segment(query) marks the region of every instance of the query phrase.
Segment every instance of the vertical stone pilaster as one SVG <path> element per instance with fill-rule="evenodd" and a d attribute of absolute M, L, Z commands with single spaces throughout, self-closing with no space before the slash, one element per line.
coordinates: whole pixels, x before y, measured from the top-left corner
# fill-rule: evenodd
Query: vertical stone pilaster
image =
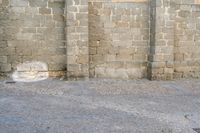
<path fill-rule="evenodd" d="M 174 28 L 174 24 L 175 18 L 174 20 L 175 15 L 173 7 L 173 2 L 170 0 L 151 0 L 151 24 L 150 29 L 151 27 L 150 34 L 150 54 L 148 58 L 148 75 L 149 79 L 154 80 L 168 80 L 173 79 L 174 67 L 174 39 L 175 33 Z"/>
<path fill-rule="evenodd" d="M 89 76 L 89 59 L 88 40 L 88 1 L 86 0 L 66 0 L 66 14 L 65 12 L 66 17 L 66 21 L 67 25 L 66 29 L 67 49 L 67 78 L 70 79 L 88 78 Z"/>

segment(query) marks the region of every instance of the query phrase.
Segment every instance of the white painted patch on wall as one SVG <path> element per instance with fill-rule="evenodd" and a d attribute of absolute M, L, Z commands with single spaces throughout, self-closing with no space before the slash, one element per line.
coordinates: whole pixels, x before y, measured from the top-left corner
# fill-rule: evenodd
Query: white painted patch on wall
<path fill-rule="evenodd" d="M 48 72 L 48 68 L 47 64 L 43 62 L 34 61 L 32 62 L 27 62 L 20 64 L 17 66 L 17 70 L 13 73 L 12 77 L 14 81 L 19 82 L 34 82 L 44 80 L 48 78 L 49 76 Z"/>

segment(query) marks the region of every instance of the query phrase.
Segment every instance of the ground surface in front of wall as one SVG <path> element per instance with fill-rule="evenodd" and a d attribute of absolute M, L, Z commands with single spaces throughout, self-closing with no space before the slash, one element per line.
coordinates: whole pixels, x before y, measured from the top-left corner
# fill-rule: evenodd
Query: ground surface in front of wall
<path fill-rule="evenodd" d="M 194 128 L 200 128 L 200 80 L 161 81 L 157 81 L 139 80 L 129 81 L 105 79 L 94 79 L 86 81 L 64 81 L 57 79 L 46 79 L 48 80 L 31 83 L 12 83 L 8 84 L 3 80 L 0 81 L 0 132 L 3 133 L 195 133 Z"/>

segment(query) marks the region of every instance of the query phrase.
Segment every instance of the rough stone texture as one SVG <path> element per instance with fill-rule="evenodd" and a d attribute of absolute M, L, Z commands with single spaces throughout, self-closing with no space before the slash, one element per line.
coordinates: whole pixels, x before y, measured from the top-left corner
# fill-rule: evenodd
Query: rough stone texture
<path fill-rule="evenodd" d="M 51 73 L 56 72 L 63 71 L 63 76 L 65 69 L 66 52 L 64 31 L 65 25 L 63 14 L 64 12 L 64 1 L 60 1 L 44 0 L 40 1 L 30 0 L 4 0 L 0 7 L 1 12 L 0 17 L 0 71 L 1 73 L 14 71 L 20 63 L 35 61 L 39 61 L 48 64 L 48 69 Z"/>
<path fill-rule="evenodd" d="M 173 12 L 174 10 L 172 4 L 171 6 L 172 2 L 169 0 L 160 0 L 154 1 L 156 0 L 151 0 L 151 7 L 150 12 L 151 17 L 150 44 L 150 53 L 148 59 L 149 63 L 148 64 L 148 75 L 150 79 L 159 79 L 164 80 L 169 79 L 173 79 L 173 75 L 174 69 L 173 71 L 174 51 L 174 16 Z"/>
<path fill-rule="evenodd" d="M 200 77 L 200 62 L 199 29 L 199 20 L 200 12 L 199 14 L 200 8 L 199 1 L 191 0 L 183 0 L 179 1 L 173 0 L 158 0 L 156 1 L 152 0 L 151 3 L 151 28 L 150 35 L 151 33 L 150 42 L 150 47 L 151 45 L 150 51 L 148 69 L 148 75 L 150 79 L 162 79 L 166 80 L 167 79 L 180 78 L 191 77 L 196 78 Z"/>
<path fill-rule="evenodd" d="M 103 77 L 122 78 L 126 79 L 141 78 L 146 77 L 146 73 L 147 59 L 149 48 L 149 8 L 148 3 L 125 3 L 95 2 L 89 2 L 89 38 L 90 70 L 90 77 Z"/>
<path fill-rule="evenodd" d="M 187 3 L 183 3 L 181 4 L 176 6 L 175 33 L 175 41 L 174 50 L 175 55 L 174 62 L 174 74 L 175 78 L 194 77 L 194 78 L 199 77 L 200 77 L 200 5 L 193 5 L 194 3 L 189 4 Z"/>
<path fill-rule="evenodd" d="M 147 77 L 150 79 L 167 80 L 177 78 L 185 78 L 187 77 L 200 78 L 200 73 L 200 1 L 198 0 L 88 0 L 43 0 L 39 1 L 31 0 L 0 0 L 0 76 L 11 73 L 16 69 L 18 64 L 34 61 L 39 61 L 48 64 L 49 76 L 57 76 L 66 75 L 67 79 L 72 79 L 94 77 L 98 77 L 121 78 L 126 79 L 143 78 Z"/>
<path fill-rule="evenodd" d="M 88 36 L 88 4 L 87 0 L 67 0 L 66 5 L 67 10 L 66 11 L 67 25 L 66 29 L 67 33 L 66 32 L 67 44 L 67 78 L 71 79 L 84 78 L 88 78 L 89 76 L 89 65 Z"/>

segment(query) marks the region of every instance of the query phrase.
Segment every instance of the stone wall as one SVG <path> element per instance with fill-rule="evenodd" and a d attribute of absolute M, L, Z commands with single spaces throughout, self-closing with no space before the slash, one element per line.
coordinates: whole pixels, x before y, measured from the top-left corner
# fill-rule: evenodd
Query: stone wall
<path fill-rule="evenodd" d="M 200 77 L 200 56 L 199 51 L 200 53 L 199 38 L 199 18 L 200 0 L 179 0 L 181 1 L 173 0 L 156 0 L 158 1 L 151 0 L 151 10 L 150 14 L 151 18 L 150 45 L 150 51 L 148 67 L 148 75 L 149 79 L 163 79 L 161 80 L 172 79 L 193 77 L 197 78 Z"/>
<path fill-rule="evenodd" d="M 150 13 L 151 18 L 150 35 L 150 53 L 148 57 L 148 78 L 153 80 L 156 79 L 166 80 L 173 79 L 174 65 L 174 14 L 174 7 L 173 9 L 174 3 L 170 0 L 151 0 Z"/>
<path fill-rule="evenodd" d="M 88 36 L 88 1 L 86 0 L 67 0 L 66 2 L 66 6 L 67 10 L 66 11 L 67 25 L 66 29 L 67 49 L 67 77 L 70 79 L 84 78 L 88 78 L 89 76 L 89 65 Z"/>
<path fill-rule="evenodd" d="M 122 78 L 126 79 L 141 78 L 146 77 L 147 65 L 147 59 L 149 48 L 149 3 L 146 1 L 142 3 L 138 2 L 134 3 L 129 3 L 125 1 L 119 1 L 113 2 L 107 1 L 103 2 L 90 0 L 89 5 L 89 43 L 90 65 L 90 77 L 103 77 Z"/>
<path fill-rule="evenodd" d="M 200 1 L 198 0 L 37 0 L 0 0 L 0 75 L 6 75 L 16 70 L 18 65 L 23 63 L 36 61 L 47 64 L 48 69 L 50 76 L 60 76 L 65 75 L 69 79 L 87 78 L 91 77 L 120 78 L 127 79 L 144 78 L 164 80 L 189 77 L 200 78 Z"/>
<path fill-rule="evenodd" d="M 60 0 L 3 0 L 0 6 L 1 13 L 0 16 L 0 70 L 1 74 L 8 72 L 12 72 L 16 69 L 19 64 L 26 62 L 38 61 L 46 63 L 48 66 L 48 70 L 52 76 L 60 75 L 64 75 L 65 67 L 66 54 L 65 39 L 64 33 L 65 23 L 63 15 L 64 11 L 64 1 Z"/>
<path fill-rule="evenodd" d="M 181 3 L 177 3 L 176 8 L 176 13 L 175 11 L 176 16 L 175 21 L 175 40 L 174 51 L 175 55 L 174 62 L 174 78 L 195 77 L 193 78 L 200 77 L 200 3 L 194 3 L 199 1 L 184 1 Z"/>

